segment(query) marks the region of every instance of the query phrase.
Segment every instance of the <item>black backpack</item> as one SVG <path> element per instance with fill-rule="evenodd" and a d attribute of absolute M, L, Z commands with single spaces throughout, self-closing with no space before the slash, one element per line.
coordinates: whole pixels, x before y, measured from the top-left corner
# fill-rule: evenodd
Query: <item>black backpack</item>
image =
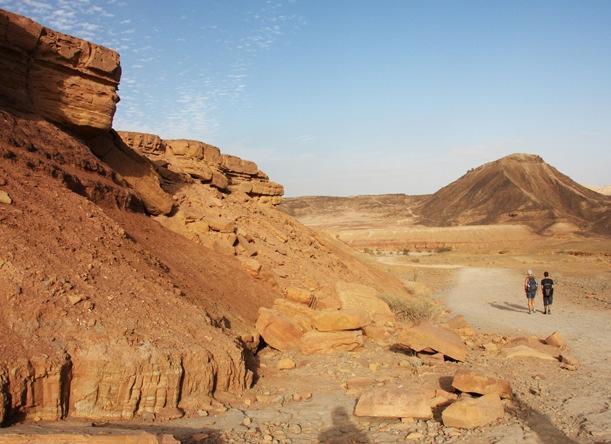
<path fill-rule="evenodd" d="M 528 288 L 529 292 L 535 292 L 537 288 L 538 285 L 536 280 L 535 278 L 531 276 L 528 280 Z"/>
<path fill-rule="evenodd" d="M 545 282 L 543 285 L 543 292 L 544 296 L 548 297 L 552 295 L 553 291 L 553 287 L 552 283 L 548 282 Z"/>

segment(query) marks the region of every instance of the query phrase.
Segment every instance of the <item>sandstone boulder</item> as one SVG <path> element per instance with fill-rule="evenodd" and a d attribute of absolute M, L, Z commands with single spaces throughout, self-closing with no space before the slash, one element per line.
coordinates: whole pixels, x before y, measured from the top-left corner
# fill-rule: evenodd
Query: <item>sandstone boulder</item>
<path fill-rule="evenodd" d="M 12 204 L 12 200 L 10 196 L 6 191 L 2 190 L 0 190 L 0 203 L 9 205 Z"/>
<path fill-rule="evenodd" d="M 516 345 L 511 347 L 506 347 L 502 349 L 503 354 L 508 358 L 521 358 L 521 357 L 542 359 L 545 360 L 557 360 L 554 356 L 540 351 L 525 345 Z"/>
<path fill-rule="evenodd" d="M 502 398 L 512 398 L 512 392 L 511 387 L 508 381 L 479 373 L 471 370 L 461 369 L 456 372 L 452 381 L 452 387 L 462 392 L 481 394 L 482 395 L 493 393 L 497 394 Z"/>
<path fill-rule="evenodd" d="M 504 416 L 504 408 L 500 398 L 497 394 L 488 394 L 478 398 L 462 398 L 449 406 L 442 412 L 442 419 L 444 426 L 448 427 L 465 428 L 469 429 L 482 426 L 491 423 Z"/>
<path fill-rule="evenodd" d="M 314 327 L 319 331 L 326 332 L 331 331 L 354 330 L 362 328 L 369 323 L 369 319 L 366 313 L 362 311 L 351 309 L 343 309 L 341 310 L 327 310 L 316 313 L 313 322 Z"/>
<path fill-rule="evenodd" d="M 559 332 L 554 332 L 544 340 L 545 343 L 552 346 L 560 348 L 563 348 L 567 346 L 567 344 L 563 337 L 561 336 Z"/>
<path fill-rule="evenodd" d="M 121 73 L 119 55 L 111 50 L 68 35 L 53 31 L 27 18 L 0 9 L 0 96 L 16 108 L 37 114 L 48 120 L 88 133 L 108 131 L 111 127 L 118 99 L 117 88 Z"/>
<path fill-rule="evenodd" d="M 429 398 L 424 392 L 409 390 L 401 388 L 392 388 L 376 388 L 361 395 L 356 405 L 354 413 L 355 416 L 386 417 L 428 419 L 432 418 L 432 411 L 429 402 Z"/>
<path fill-rule="evenodd" d="M 560 355 L 560 349 L 556 346 L 546 344 L 545 342 L 535 337 L 525 336 L 520 336 L 512 339 L 506 344 L 505 344 L 504 348 L 510 348 L 518 346 L 525 346 L 529 348 L 548 355 L 554 358 L 558 359 Z"/>
<path fill-rule="evenodd" d="M 230 155 L 221 155 L 221 168 L 231 173 L 235 173 L 249 175 L 253 176 L 257 175 L 258 168 L 255 162 L 244 160 L 238 157 Z"/>
<path fill-rule="evenodd" d="M 328 353 L 339 351 L 351 351 L 363 345 L 363 337 L 360 331 L 319 332 L 316 331 L 309 331 L 302 336 L 300 343 L 300 349 L 305 354 Z"/>
<path fill-rule="evenodd" d="M 449 328 L 456 330 L 471 327 L 462 315 L 457 315 L 452 318 L 448 320 L 448 324 Z"/>
<path fill-rule="evenodd" d="M 261 308 L 256 323 L 256 330 L 270 346 L 282 351 L 293 350 L 299 349 L 302 344 L 301 340 L 303 336 L 303 331 L 293 320 L 275 311 L 265 308 Z"/>
<path fill-rule="evenodd" d="M 466 357 L 466 346 L 458 335 L 451 330 L 437 326 L 428 321 L 423 321 L 416 325 L 400 332 L 397 342 L 400 346 L 405 346 L 418 352 L 428 349 L 431 349 L 451 358 L 458 361 L 465 361 Z"/>
<path fill-rule="evenodd" d="M 137 132 L 117 131 L 117 133 L 123 142 L 130 147 L 142 154 L 155 155 L 164 155 L 166 148 L 165 143 L 159 136 L 151 134 Z"/>
<path fill-rule="evenodd" d="M 294 360 L 288 357 L 287 357 L 280 359 L 277 364 L 277 369 L 282 370 L 287 370 L 292 369 L 296 367 L 296 364 Z"/>
<path fill-rule="evenodd" d="M 394 316 L 387 303 L 377 296 L 380 294 L 374 288 L 359 284 L 340 281 L 336 283 L 336 291 L 341 303 L 342 308 L 358 310 L 368 313 L 372 321 L 382 323 L 394 320 Z"/>
<path fill-rule="evenodd" d="M 313 302 L 313 297 L 312 293 L 308 290 L 300 288 L 294 287 L 288 287 L 285 291 L 285 295 L 288 300 L 299 303 L 311 306 Z"/>

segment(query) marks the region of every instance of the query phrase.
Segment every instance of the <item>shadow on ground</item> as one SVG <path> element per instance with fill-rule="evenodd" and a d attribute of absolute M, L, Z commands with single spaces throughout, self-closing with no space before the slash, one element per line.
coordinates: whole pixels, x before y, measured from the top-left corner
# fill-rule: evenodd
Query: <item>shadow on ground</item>
<path fill-rule="evenodd" d="M 533 408 L 518 397 L 516 395 L 513 400 L 514 407 L 511 412 L 527 424 L 532 431 L 536 433 L 542 444 L 578 444 L 578 442 L 570 438 L 561 430 L 556 427 L 546 415 Z"/>
<path fill-rule="evenodd" d="M 501 310 L 519 312 L 524 313 L 528 313 L 528 308 L 525 306 L 520 305 L 508 302 L 504 301 L 506 302 L 501 303 L 497 302 L 490 302 L 489 305 L 497 309 Z"/>
<path fill-rule="evenodd" d="M 332 426 L 329 428 L 321 432 L 318 437 L 319 442 L 323 444 L 350 444 L 352 443 L 367 444 L 371 443 L 366 433 L 362 431 L 351 421 L 344 407 L 336 407 L 331 414 L 332 420 Z"/>

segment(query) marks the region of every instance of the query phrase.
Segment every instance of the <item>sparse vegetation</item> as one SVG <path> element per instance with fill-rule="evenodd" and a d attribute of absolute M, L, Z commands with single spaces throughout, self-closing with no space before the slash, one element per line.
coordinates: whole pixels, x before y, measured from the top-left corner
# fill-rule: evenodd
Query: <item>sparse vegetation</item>
<path fill-rule="evenodd" d="M 452 251 L 452 247 L 450 246 L 443 246 L 435 249 L 435 253 L 443 253 Z"/>
<path fill-rule="evenodd" d="M 437 310 L 437 308 L 429 298 L 417 297 L 419 298 L 409 299 L 393 295 L 386 294 L 381 297 L 389 306 L 391 310 L 396 316 L 399 321 L 412 321 L 429 320 L 435 317 Z"/>
<path fill-rule="evenodd" d="M 409 255 L 410 251 L 411 250 L 407 248 L 403 248 L 401 251 L 401 254 L 405 256 Z"/>

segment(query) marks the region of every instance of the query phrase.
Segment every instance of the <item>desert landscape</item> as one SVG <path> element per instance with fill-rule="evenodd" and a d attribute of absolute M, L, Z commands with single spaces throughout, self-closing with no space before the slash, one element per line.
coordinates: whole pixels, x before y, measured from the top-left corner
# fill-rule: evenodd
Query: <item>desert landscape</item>
<path fill-rule="evenodd" d="M 201 140 L 162 137 L 136 128 L 114 128 L 122 73 L 119 52 L 57 31 L 24 16 L 0 8 L 0 443 L 395 443 L 611 443 L 611 198 L 607 189 L 580 185 L 536 154 L 512 154 L 476 167 L 433 194 L 284 197 L 285 189 L 256 164 Z M 539 294 L 535 313 L 528 314 L 522 283 L 531 268 L 539 281 L 546 270 L 556 282 L 552 315 L 544 315 Z"/>

